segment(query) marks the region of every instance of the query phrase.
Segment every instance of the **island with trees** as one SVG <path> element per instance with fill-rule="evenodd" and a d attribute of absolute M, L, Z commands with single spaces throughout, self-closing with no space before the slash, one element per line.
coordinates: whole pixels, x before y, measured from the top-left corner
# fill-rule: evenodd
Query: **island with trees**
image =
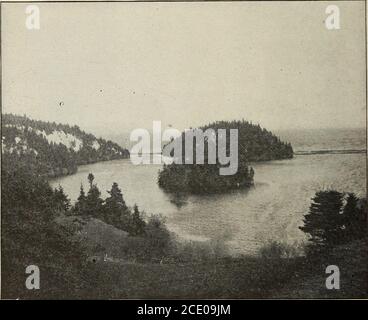
<path fill-rule="evenodd" d="M 232 175 L 222 175 L 218 172 L 221 166 L 217 160 L 215 164 L 209 164 L 205 155 L 204 164 L 186 164 L 183 159 L 182 164 L 173 162 L 172 164 L 164 165 L 158 176 L 158 185 L 166 191 L 176 193 L 191 193 L 195 194 L 208 193 L 219 193 L 234 189 L 248 188 L 253 185 L 254 169 L 248 165 L 252 162 L 288 159 L 293 158 L 293 150 L 291 144 L 282 141 L 276 136 L 267 130 L 242 119 L 241 121 L 218 121 L 204 126 L 200 128 L 204 133 L 207 129 L 213 129 L 218 140 L 218 129 L 226 129 L 227 134 L 232 129 L 238 129 L 238 169 L 236 173 Z M 184 151 L 185 139 L 184 132 L 181 137 Z M 208 143 L 205 139 L 205 151 Z M 226 145 L 227 152 L 230 145 Z M 163 150 L 165 152 L 166 145 Z"/>

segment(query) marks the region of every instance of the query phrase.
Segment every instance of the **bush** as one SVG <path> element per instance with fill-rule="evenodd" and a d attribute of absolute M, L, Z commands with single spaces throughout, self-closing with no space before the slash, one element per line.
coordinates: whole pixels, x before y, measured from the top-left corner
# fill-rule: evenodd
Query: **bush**
<path fill-rule="evenodd" d="M 172 243 L 171 234 L 168 230 L 165 225 L 165 218 L 160 215 L 151 215 L 146 225 L 144 237 L 147 241 L 146 256 L 152 258 L 157 258 L 161 259 L 164 257 L 169 255 L 172 250 Z"/>

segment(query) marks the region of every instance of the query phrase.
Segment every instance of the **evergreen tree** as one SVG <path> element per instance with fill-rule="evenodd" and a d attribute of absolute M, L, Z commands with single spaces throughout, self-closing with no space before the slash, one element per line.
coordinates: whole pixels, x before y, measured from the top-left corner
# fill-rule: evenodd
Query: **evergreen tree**
<path fill-rule="evenodd" d="M 309 214 L 305 215 L 304 220 L 304 226 L 299 227 L 302 231 L 310 234 L 311 238 L 309 239 L 312 243 L 311 249 L 315 253 L 321 252 L 323 250 L 343 242 L 344 234 L 344 216 L 342 212 L 343 202 L 343 194 L 339 192 L 330 190 L 332 191 L 323 191 L 317 192 L 315 196 L 312 200 L 312 203 L 309 210 Z"/>
<path fill-rule="evenodd" d="M 59 184 L 58 188 L 55 189 L 54 193 L 54 197 L 55 205 L 61 210 L 65 211 L 65 212 L 69 210 L 71 206 L 70 201 L 70 200 L 64 192 L 63 188 Z"/>
<path fill-rule="evenodd" d="M 85 203 L 85 210 L 86 214 L 99 219 L 103 218 L 103 201 L 100 196 L 101 196 L 101 193 L 96 184 L 93 184 L 94 177 L 92 173 L 88 174 L 88 179 L 90 184 L 90 188 L 87 194 L 86 200 Z"/>
<path fill-rule="evenodd" d="M 343 211 L 344 217 L 345 235 L 345 239 L 348 241 L 362 238 L 367 235 L 367 215 L 365 206 L 361 204 L 357 196 L 353 193 L 349 193 L 346 200 L 346 204 Z"/>
<path fill-rule="evenodd" d="M 81 183 L 80 189 L 80 193 L 78 198 L 75 204 L 74 209 L 75 214 L 84 215 L 86 214 L 86 197 L 83 186 Z"/>
<path fill-rule="evenodd" d="M 346 194 L 335 191 L 321 191 L 316 193 L 308 213 L 304 219 L 304 226 L 299 228 L 303 231 L 311 235 L 310 241 L 313 243 L 308 248 L 310 253 L 314 254 L 320 253 L 337 245 L 347 243 L 353 240 L 361 239 L 367 236 L 367 207 L 365 199 L 360 199 L 353 193 Z"/>
<path fill-rule="evenodd" d="M 90 186 L 90 190 L 92 188 L 94 179 L 94 175 L 91 173 L 89 173 L 87 179 L 88 177 L 88 179 Z"/>
<path fill-rule="evenodd" d="M 135 236 L 142 235 L 146 232 L 145 231 L 146 224 L 142 217 L 137 205 L 135 203 L 131 219 L 130 229 L 129 231 L 130 235 Z"/>
<path fill-rule="evenodd" d="M 130 217 L 130 213 L 123 198 L 122 192 L 117 183 L 114 182 L 110 191 L 108 191 L 110 196 L 105 200 L 104 211 L 104 218 L 105 222 L 114 226 L 121 229 L 126 230 L 129 224 Z"/>

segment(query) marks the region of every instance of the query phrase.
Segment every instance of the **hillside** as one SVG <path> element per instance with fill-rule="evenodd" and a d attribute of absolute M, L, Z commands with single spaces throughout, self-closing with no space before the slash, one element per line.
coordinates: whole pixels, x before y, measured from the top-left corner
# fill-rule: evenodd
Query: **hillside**
<path fill-rule="evenodd" d="M 129 157 L 129 151 L 120 147 L 119 145 L 111 141 L 107 141 L 101 138 L 96 138 L 94 135 L 83 132 L 79 127 L 34 120 L 27 117 L 10 114 L 4 114 L 2 117 L 2 152 L 4 165 L 21 165 L 25 166 L 30 170 L 44 176 L 53 177 L 70 174 L 76 172 L 78 165 L 87 164 L 102 161 L 111 160 Z"/>
<path fill-rule="evenodd" d="M 291 145 L 282 141 L 276 136 L 267 130 L 244 120 L 240 121 L 220 121 L 206 125 L 200 128 L 204 132 L 208 129 L 213 129 L 216 134 L 216 142 L 218 138 L 219 129 L 226 129 L 227 135 L 229 135 L 230 129 L 238 129 L 238 165 L 237 172 L 232 175 L 224 176 L 219 174 L 220 165 L 218 159 L 216 164 L 210 164 L 206 163 L 206 158 L 204 164 L 177 164 L 165 165 L 163 169 L 159 172 L 158 183 L 160 187 L 169 192 L 210 193 L 217 193 L 239 188 L 246 188 L 253 185 L 254 169 L 248 166 L 250 162 L 289 159 L 293 157 L 293 150 Z M 185 136 L 183 132 L 182 137 L 183 151 L 185 144 Z M 229 142 L 226 147 L 228 155 L 229 153 Z M 170 153 L 164 148 L 163 152 Z"/>
<path fill-rule="evenodd" d="M 293 149 L 290 143 L 281 141 L 279 137 L 275 135 L 270 131 L 262 127 L 258 124 L 256 125 L 244 120 L 239 121 L 218 121 L 201 127 L 202 131 L 211 128 L 216 131 L 219 129 L 238 129 L 239 153 L 239 159 L 242 161 L 252 162 L 257 161 L 267 161 L 274 160 L 289 159 L 293 157 Z"/>

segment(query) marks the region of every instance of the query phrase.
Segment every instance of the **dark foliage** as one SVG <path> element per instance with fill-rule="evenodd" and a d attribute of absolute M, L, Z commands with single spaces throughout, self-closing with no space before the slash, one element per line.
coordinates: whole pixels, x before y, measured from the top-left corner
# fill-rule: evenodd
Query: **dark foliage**
<path fill-rule="evenodd" d="M 304 226 L 300 227 L 302 231 L 309 234 L 311 243 L 308 249 L 308 254 L 315 254 L 324 253 L 339 245 L 351 242 L 351 241 L 361 239 L 367 236 L 367 208 L 366 201 L 360 200 L 352 193 L 348 194 L 342 193 L 332 190 L 326 191 L 319 191 L 313 198 L 310 206 L 309 213 L 305 215 L 304 222 Z"/>
<path fill-rule="evenodd" d="M 2 253 L 2 279 L 7 280 L 2 282 L 2 298 L 45 298 L 68 297 L 78 297 L 86 287 L 82 274 L 84 255 L 78 243 L 71 240 L 70 234 L 54 222 L 55 218 L 69 207 L 69 201 L 60 187 L 56 192 L 52 190 L 46 181 L 24 168 L 18 167 L 14 170 L 6 170 L 3 166 L 1 187 L 2 197 L 1 209 L 2 215 L 2 231 L 1 235 Z M 41 284 L 42 290 L 33 291 L 27 290 L 24 284 L 26 267 L 32 264 L 37 265 L 40 269 Z"/>
<path fill-rule="evenodd" d="M 123 195 L 117 183 L 114 182 L 110 191 L 108 191 L 109 195 L 104 201 L 101 197 L 101 193 L 96 184 L 93 183 L 94 177 L 92 173 L 88 174 L 89 190 L 86 196 L 82 185 L 80 190 L 80 194 L 72 210 L 73 214 L 89 217 L 93 217 L 101 220 L 108 224 L 112 225 L 117 228 L 127 232 L 133 236 L 144 235 L 146 224 L 143 218 L 143 214 L 140 213 L 137 206 L 135 205 L 132 212 L 130 208 L 128 208 L 123 198 Z"/>
<path fill-rule="evenodd" d="M 233 175 L 220 175 L 219 170 L 221 165 L 216 157 L 216 164 L 208 164 L 207 152 L 212 139 L 205 138 L 204 155 L 204 164 L 197 164 L 195 161 L 195 140 L 193 150 L 194 160 L 194 164 L 184 164 L 185 153 L 182 160 L 183 164 L 175 163 L 168 165 L 164 165 L 163 169 L 159 172 L 158 181 L 159 186 L 167 191 L 172 192 L 207 193 L 216 193 L 225 192 L 232 189 L 245 188 L 250 187 L 253 183 L 254 172 L 253 168 L 249 167 L 249 163 L 253 161 L 264 161 L 282 159 L 288 159 L 293 157 L 293 149 L 289 143 L 284 143 L 272 133 L 258 126 L 243 120 L 241 121 L 219 121 L 200 128 L 204 132 L 208 129 L 214 129 L 217 142 L 218 140 L 218 129 L 226 129 L 228 136 L 231 129 L 238 129 L 238 171 Z M 183 132 L 182 137 L 182 150 L 185 150 L 185 136 Z M 227 142 L 227 154 L 229 154 L 230 144 Z M 168 152 L 173 156 L 175 156 L 164 148 L 164 154 Z"/>

